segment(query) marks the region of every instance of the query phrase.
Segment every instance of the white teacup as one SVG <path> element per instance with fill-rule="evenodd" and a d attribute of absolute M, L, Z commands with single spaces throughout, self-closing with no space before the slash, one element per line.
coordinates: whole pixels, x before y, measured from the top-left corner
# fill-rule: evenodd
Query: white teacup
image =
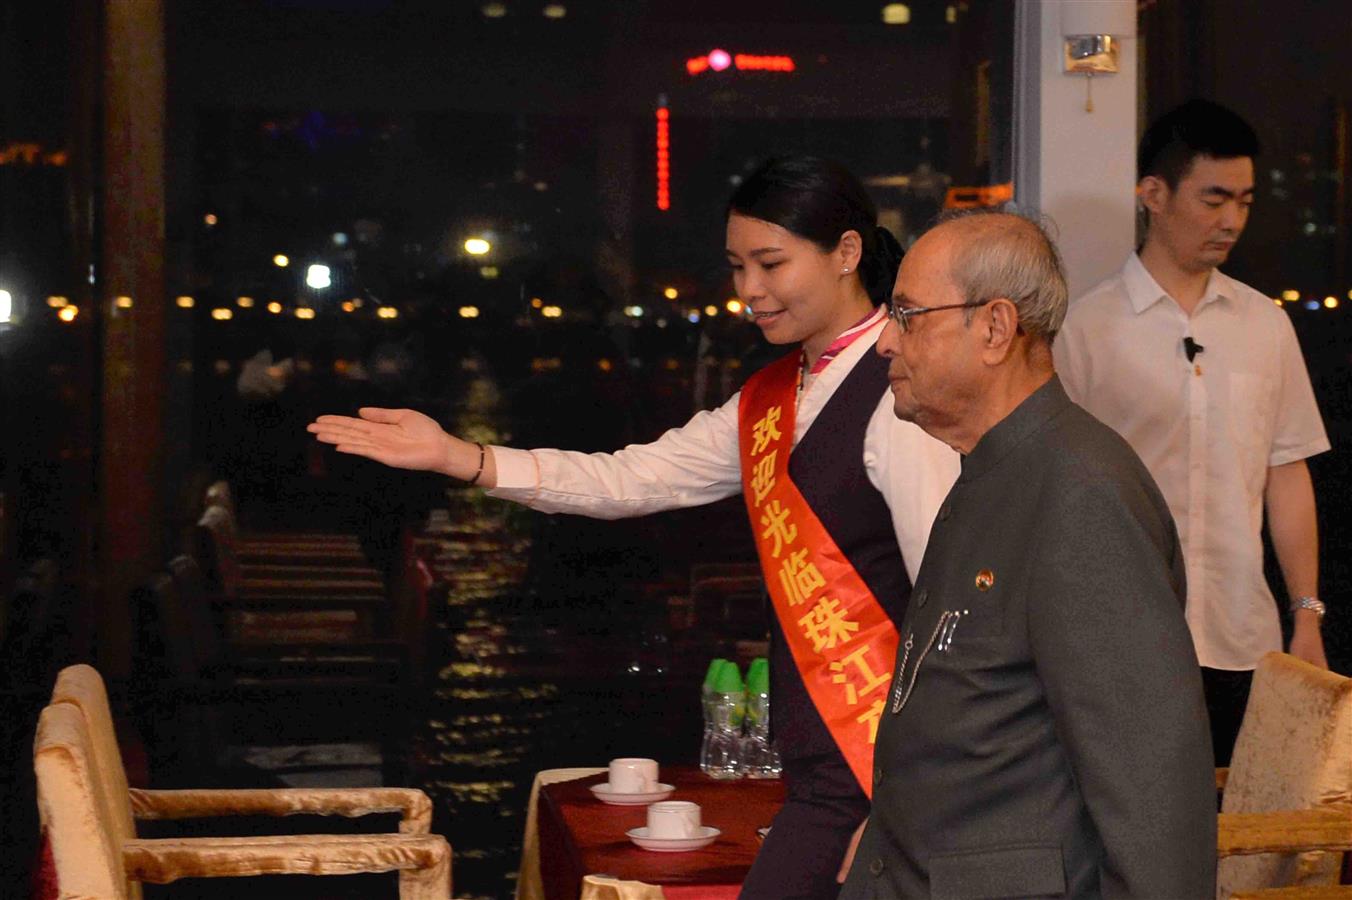
<path fill-rule="evenodd" d="M 701 811 L 698 804 L 688 801 L 665 801 L 648 805 L 647 810 L 647 829 L 649 838 L 682 839 L 695 837 L 699 834 L 701 826 Z"/>
<path fill-rule="evenodd" d="M 609 762 L 609 787 L 613 793 L 648 793 L 656 790 L 658 783 L 658 764 L 654 759 L 640 758 L 619 758 Z"/>

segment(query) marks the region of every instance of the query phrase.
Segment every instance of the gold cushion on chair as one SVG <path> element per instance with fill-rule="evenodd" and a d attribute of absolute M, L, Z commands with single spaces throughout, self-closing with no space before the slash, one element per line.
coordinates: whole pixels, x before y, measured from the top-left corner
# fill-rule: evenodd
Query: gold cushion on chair
<path fill-rule="evenodd" d="M 128 796 L 129 786 L 125 774 L 105 686 L 99 673 L 89 665 L 78 664 L 64 668 L 58 675 L 52 694 L 52 704 L 71 704 L 83 715 L 92 745 L 93 757 L 90 762 L 96 766 L 105 797 L 100 800 L 108 806 L 108 825 L 120 842 L 136 838 L 134 819 Z"/>
<path fill-rule="evenodd" d="M 1284 654 L 1269 653 L 1256 670 L 1242 728 L 1237 739 L 1222 800 L 1222 813 L 1251 813 L 1306 809 L 1352 800 L 1352 680 L 1323 670 Z M 1270 887 L 1328 884 L 1336 882 L 1342 855 L 1337 853 L 1309 852 L 1297 854 L 1268 854 L 1222 858 L 1218 867 L 1218 897 Z"/>
<path fill-rule="evenodd" d="M 34 757 L 39 815 L 43 829 L 48 835 L 62 898 L 108 898 L 120 900 L 140 895 L 139 885 L 130 885 L 122 870 L 121 843 L 112 839 L 111 813 L 103 795 L 90 738 L 79 710 L 68 704 L 53 704 L 42 711 L 35 736 Z"/>

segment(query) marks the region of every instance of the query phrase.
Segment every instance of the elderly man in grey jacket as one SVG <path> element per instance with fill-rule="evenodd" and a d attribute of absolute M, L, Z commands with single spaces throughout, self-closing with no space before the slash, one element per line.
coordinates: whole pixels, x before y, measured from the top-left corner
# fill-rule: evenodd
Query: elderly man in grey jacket
<path fill-rule="evenodd" d="M 1183 615 L 1184 564 L 1170 513 L 1149 473 L 1123 439 L 1068 400 L 1054 372 L 1050 346 L 1067 308 L 1066 286 L 1054 244 L 1036 223 L 1012 214 L 984 214 L 947 221 L 927 233 L 905 257 L 896 283 L 891 320 L 877 344 L 888 359 L 896 412 L 965 455 L 961 476 L 939 512 L 900 635 L 902 642 L 877 734 L 872 815 L 861 839 L 841 898 L 1090 897 L 1209 898 L 1214 892 L 1216 810 L 1210 741 L 1198 667 Z"/>

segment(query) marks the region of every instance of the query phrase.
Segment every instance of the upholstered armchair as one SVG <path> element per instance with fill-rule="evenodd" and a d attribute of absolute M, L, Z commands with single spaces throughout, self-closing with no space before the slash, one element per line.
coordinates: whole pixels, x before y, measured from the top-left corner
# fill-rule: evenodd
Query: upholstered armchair
<path fill-rule="evenodd" d="M 71 666 L 60 673 L 51 704 L 41 714 L 34 750 L 39 812 L 62 898 L 140 898 L 140 882 L 165 883 L 184 878 L 284 874 L 330 875 L 399 871 L 400 897 L 415 900 L 445 900 L 450 894 L 450 848 L 443 837 L 428 834 L 432 806 L 422 791 L 391 788 L 351 789 L 219 790 L 146 791 L 128 788 L 101 677 L 89 666 Z M 399 834 L 380 834 L 141 839 L 136 833 L 136 820 L 231 816 L 338 815 L 352 818 L 375 813 L 400 813 Z"/>
<path fill-rule="evenodd" d="M 1325 671 L 1285 654 L 1268 653 L 1256 669 L 1245 717 L 1228 770 L 1218 770 L 1217 783 L 1223 790 L 1218 839 L 1218 897 L 1309 898 L 1352 898 L 1352 888 L 1337 888 L 1344 852 L 1352 850 L 1352 679 Z"/>

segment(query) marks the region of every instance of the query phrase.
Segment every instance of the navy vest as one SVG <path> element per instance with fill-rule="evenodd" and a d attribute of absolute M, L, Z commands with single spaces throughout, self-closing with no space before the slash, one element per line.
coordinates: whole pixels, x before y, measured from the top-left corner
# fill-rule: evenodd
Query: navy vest
<path fill-rule="evenodd" d="M 900 628 L 912 587 L 897 542 L 890 511 L 881 493 L 870 483 L 862 458 L 867 425 L 888 387 L 886 359 L 868 351 L 840 385 L 792 452 L 788 468 L 789 475 L 814 513 L 894 623 Z M 771 728 L 783 759 L 791 759 L 833 753 L 843 758 L 811 700 L 783 636 L 777 617 L 770 611 Z"/>

